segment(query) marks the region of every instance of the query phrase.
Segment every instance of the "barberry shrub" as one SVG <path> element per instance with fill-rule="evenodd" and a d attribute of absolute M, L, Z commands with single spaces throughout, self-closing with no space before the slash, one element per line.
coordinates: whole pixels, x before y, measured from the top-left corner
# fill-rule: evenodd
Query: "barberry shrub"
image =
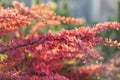
<path fill-rule="evenodd" d="M 120 47 L 120 43 L 117 41 L 112 41 L 111 39 L 105 38 L 98 36 L 101 32 L 109 28 L 112 29 L 119 30 L 120 26 L 120 23 L 114 22 L 109 22 L 96 24 L 93 28 L 88 27 L 84 27 L 76 28 L 72 30 L 64 30 L 64 29 L 59 32 L 57 32 L 54 34 L 50 31 L 49 30 L 47 34 L 43 34 L 39 33 L 39 29 L 46 26 L 54 26 L 62 24 L 60 23 L 69 24 L 81 24 L 83 23 L 83 19 L 77 19 L 69 17 L 61 16 L 58 15 L 51 9 L 49 4 L 45 4 L 37 5 L 30 7 L 22 7 L 17 1 L 13 2 L 13 7 L 9 8 L 6 8 L 0 7 L 0 61 L 0 80 L 86 80 L 93 79 L 98 76 L 106 76 L 111 75 L 110 71 L 106 72 L 103 71 L 107 71 L 107 65 L 100 63 L 99 65 L 99 61 L 103 60 L 103 58 L 99 53 L 99 51 L 97 51 L 96 46 L 98 46 L 102 44 L 105 45 Z M 31 23 L 35 22 L 35 25 L 29 30 L 29 34 L 25 35 L 22 29 L 28 26 L 28 24 L 33 24 Z M 97 64 L 95 63 L 97 60 Z"/>

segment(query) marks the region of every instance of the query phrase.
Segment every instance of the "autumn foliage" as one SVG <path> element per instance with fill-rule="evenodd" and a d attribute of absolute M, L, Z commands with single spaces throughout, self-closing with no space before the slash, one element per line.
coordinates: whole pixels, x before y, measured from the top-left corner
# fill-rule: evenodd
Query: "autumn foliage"
<path fill-rule="evenodd" d="M 93 63 L 97 60 L 98 61 L 102 61 L 104 58 L 99 53 L 96 49 L 95 46 L 104 45 L 120 47 L 120 42 L 116 41 L 118 40 L 112 41 L 111 39 L 105 38 L 98 36 L 101 32 L 109 28 L 112 29 L 119 30 L 120 26 L 120 23 L 114 22 L 109 22 L 96 24 L 93 28 L 87 27 L 82 27 L 76 28 L 72 30 L 61 30 L 61 31 L 54 34 L 50 31 L 49 30 L 47 34 L 43 34 L 39 33 L 39 31 L 42 27 L 49 26 L 54 26 L 62 24 L 60 23 L 69 24 L 82 24 L 84 20 L 83 19 L 79 19 L 57 15 L 51 8 L 49 4 L 43 4 L 30 7 L 22 7 L 19 3 L 15 1 L 13 4 L 13 7 L 4 9 L 2 6 L 0 9 L 0 37 L 1 41 L 0 46 L 0 80 L 85 80 L 89 79 L 93 76 L 102 76 L 100 75 L 106 76 L 103 74 L 110 75 L 109 72 L 103 73 L 102 69 L 107 71 L 107 67 L 105 67 L 109 65 L 101 64 L 103 63 L 99 64 Z M 28 24 L 32 24 L 35 20 L 36 21 L 35 25 L 30 29 L 29 34 L 25 35 L 23 31 L 21 30 L 26 27 L 27 27 Z"/>

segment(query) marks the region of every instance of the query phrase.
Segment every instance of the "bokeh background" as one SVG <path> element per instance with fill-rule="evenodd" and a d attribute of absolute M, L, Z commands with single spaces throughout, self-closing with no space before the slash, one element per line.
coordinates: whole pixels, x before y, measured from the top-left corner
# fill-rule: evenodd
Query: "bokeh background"
<path fill-rule="evenodd" d="M 87 23 L 92 24 L 94 22 L 104 22 L 111 18 L 114 18 L 118 16 L 116 16 L 117 14 L 117 10 L 118 6 L 117 4 L 118 0 L 18 0 L 18 1 L 23 3 L 28 6 L 33 5 L 31 4 L 37 4 L 34 1 L 36 1 L 38 5 L 38 3 L 53 3 L 54 7 L 55 6 L 57 5 L 59 13 L 63 12 L 61 13 L 63 13 L 64 9 L 63 8 L 69 9 L 65 12 L 69 11 L 69 14 L 71 14 L 71 16 L 77 17 L 81 17 L 86 19 Z M 6 5 L 10 4 L 13 0 L 0 0 L 1 5 L 2 4 L 6 3 Z M 66 4 L 66 8 L 65 6 Z"/>

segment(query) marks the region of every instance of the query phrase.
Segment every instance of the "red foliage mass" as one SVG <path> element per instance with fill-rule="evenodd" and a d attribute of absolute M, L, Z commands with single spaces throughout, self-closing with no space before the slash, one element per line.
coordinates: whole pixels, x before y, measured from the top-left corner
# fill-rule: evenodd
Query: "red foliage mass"
<path fill-rule="evenodd" d="M 37 38 L 36 36 L 30 35 L 26 37 L 16 37 L 11 39 L 7 45 L 3 44 L 2 42 L 0 45 L 0 53 L 3 54 L 7 55 L 7 57 L 4 61 L 0 60 L 0 71 L 1 69 L 0 75 L 0 79 L 2 80 L 8 79 L 13 80 L 30 80 L 28 79 L 37 80 L 68 80 L 68 79 L 72 80 L 76 80 L 80 78 L 82 78 L 81 80 L 87 79 L 93 75 L 95 75 L 100 74 L 100 70 L 104 67 L 99 66 L 80 68 L 74 69 L 72 68 L 69 73 L 69 71 L 62 69 L 65 67 L 65 63 L 66 59 L 68 61 L 72 59 L 75 59 L 75 63 L 79 63 L 81 62 L 83 63 L 91 60 L 92 59 L 99 59 L 99 60 L 103 59 L 102 56 L 101 56 L 94 51 L 94 46 L 99 44 L 98 43 L 106 44 L 111 46 L 115 46 L 119 47 L 120 43 L 119 42 L 106 39 L 104 39 L 96 35 L 100 33 L 104 30 L 109 28 L 116 29 L 120 28 L 120 23 L 114 22 L 106 22 L 108 23 L 100 24 L 96 24 L 93 28 L 85 27 L 81 27 L 77 29 L 71 30 L 63 30 L 54 34 L 53 35 L 50 31 L 46 34 L 38 34 Z M 22 8 L 17 2 L 13 5 L 19 10 L 13 9 L 6 9 L 1 10 L 0 15 L 0 33 L 5 34 L 13 30 L 19 29 L 19 27 L 22 27 L 37 18 L 38 22 L 44 22 L 44 19 L 53 20 L 58 20 L 60 23 L 63 18 L 63 17 L 52 15 L 57 18 L 54 18 L 54 19 L 43 16 L 38 13 L 31 9 L 26 8 Z M 65 23 L 81 22 L 81 18 L 80 20 L 73 19 L 68 17 L 62 22 L 66 21 Z M 47 20 L 46 23 L 47 25 Z"/>

